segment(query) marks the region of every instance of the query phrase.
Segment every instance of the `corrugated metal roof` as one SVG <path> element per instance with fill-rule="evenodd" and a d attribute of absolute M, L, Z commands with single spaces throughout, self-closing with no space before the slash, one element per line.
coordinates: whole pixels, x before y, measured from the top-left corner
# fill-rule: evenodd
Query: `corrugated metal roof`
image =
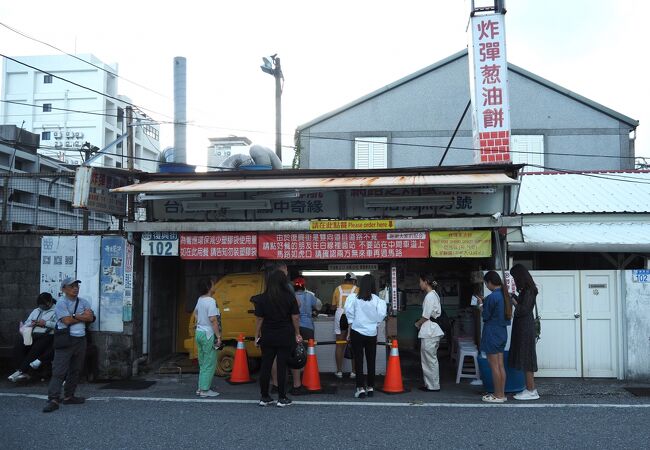
<path fill-rule="evenodd" d="M 584 213 L 650 213 L 650 172 L 630 171 L 628 172 L 597 172 L 580 173 L 524 174 L 521 183 L 521 190 L 518 201 L 518 210 L 523 214 Z"/>
<path fill-rule="evenodd" d="M 631 251 L 644 252 L 650 250 L 650 223 L 638 222 L 594 223 L 574 223 L 548 224 L 534 224 L 522 226 L 523 242 L 515 242 L 509 243 L 509 249 L 517 251 Z"/>
<path fill-rule="evenodd" d="M 215 179 L 193 179 L 150 181 L 114 189 L 110 192 L 135 193 L 202 192 L 211 191 L 260 191 L 321 189 L 326 188 L 337 188 L 341 189 L 352 188 L 411 187 L 434 187 L 438 186 L 471 187 L 506 185 L 515 185 L 519 182 L 502 173 L 467 173 L 468 174 L 436 175 L 425 175 L 346 177 L 275 178 Z"/>

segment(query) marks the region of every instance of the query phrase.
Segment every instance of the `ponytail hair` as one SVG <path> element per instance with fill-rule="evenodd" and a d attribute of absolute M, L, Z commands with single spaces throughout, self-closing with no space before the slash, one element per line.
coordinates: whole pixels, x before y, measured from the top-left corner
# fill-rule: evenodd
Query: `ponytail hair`
<path fill-rule="evenodd" d="M 434 290 L 436 290 L 438 286 L 438 284 L 434 277 L 432 273 L 423 273 L 418 277 Z"/>
<path fill-rule="evenodd" d="M 512 307 L 509 293 L 507 287 L 503 283 L 499 274 L 495 271 L 488 271 L 484 276 L 484 281 L 492 284 L 501 288 L 504 300 L 504 315 L 506 320 L 511 320 L 512 316 Z"/>

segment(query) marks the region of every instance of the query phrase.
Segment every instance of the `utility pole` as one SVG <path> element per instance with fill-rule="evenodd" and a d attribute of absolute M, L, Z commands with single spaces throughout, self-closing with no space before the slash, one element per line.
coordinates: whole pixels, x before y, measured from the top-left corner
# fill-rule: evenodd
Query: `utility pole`
<path fill-rule="evenodd" d="M 133 110 L 131 106 L 126 106 L 126 116 L 127 138 L 127 169 L 132 173 L 134 169 L 134 147 L 133 124 Z M 134 221 L 134 199 L 133 195 L 127 195 L 127 217 L 129 221 Z"/>
<path fill-rule="evenodd" d="M 282 159 L 281 136 L 281 107 L 282 85 L 283 76 L 279 57 L 275 57 L 274 60 L 275 93 L 276 119 L 276 131 L 275 148 L 276 154 L 281 161 Z"/>
<path fill-rule="evenodd" d="M 82 213 L 82 228 L 84 231 L 88 231 L 89 227 L 89 211 L 86 207 Z M 86 162 L 90 159 L 91 155 L 91 147 L 89 142 L 84 143 L 85 151 L 85 157 L 84 162 Z"/>

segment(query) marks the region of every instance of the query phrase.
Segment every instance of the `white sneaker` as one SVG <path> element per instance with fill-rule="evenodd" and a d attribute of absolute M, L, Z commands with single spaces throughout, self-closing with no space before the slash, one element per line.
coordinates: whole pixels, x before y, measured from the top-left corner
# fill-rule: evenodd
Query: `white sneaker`
<path fill-rule="evenodd" d="M 38 359 L 36 359 L 29 364 L 34 370 L 38 369 L 41 366 L 42 362 Z"/>
<path fill-rule="evenodd" d="M 495 396 L 491 394 L 487 394 L 482 397 L 482 401 L 484 402 L 491 403 L 504 403 L 508 400 L 507 399 L 506 397 L 500 398 Z"/>
<path fill-rule="evenodd" d="M 527 400 L 536 400 L 540 398 L 540 397 L 536 389 L 535 388 L 532 392 L 526 389 L 525 388 L 522 392 L 518 393 L 513 396 L 516 400 L 526 401 Z"/>
<path fill-rule="evenodd" d="M 335 377 L 339 379 L 342 379 L 343 377 L 343 375 L 341 371 L 337 371 L 336 373 L 335 371 Z"/>
<path fill-rule="evenodd" d="M 16 382 L 18 377 L 19 376 L 23 373 L 22 372 L 18 370 L 17 370 L 8 377 L 8 380 L 12 382 Z"/>
<path fill-rule="evenodd" d="M 202 398 L 212 397 L 216 397 L 220 395 L 219 393 L 211 390 L 206 390 L 208 391 L 201 391 L 199 395 Z"/>
<path fill-rule="evenodd" d="M 356 379 L 356 373 L 352 372 L 350 375 L 350 379 Z"/>
<path fill-rule="evenodd" d="M 196 390 L 196 395 L 199 396 L 200 396 L 201 392 L 201 390 L 199 389 Z"/>
<path fill-rule="evenodd" d="M 357 398 L 365 398 L 366 396 L 366 392 L 364 388 L 357 388 L 354 394 L 354 397 Z"/>
<path fill-rule="evenodd" d="M 19 373 L 21 374 L 17 376 L 15 380 L 16 382 L 19 381 L 28 380 L 31 378 L 30 375 L 29 375 L 25 373 Z"/>

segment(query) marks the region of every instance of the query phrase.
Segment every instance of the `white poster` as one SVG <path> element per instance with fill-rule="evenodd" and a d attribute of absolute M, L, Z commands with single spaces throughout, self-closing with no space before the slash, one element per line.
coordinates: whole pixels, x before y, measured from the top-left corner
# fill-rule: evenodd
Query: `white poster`
<path fill-rule="evenodd" d="M 101 331 L 123 332 L 124 291 L 124 282 L 126 247 L 126 242 L 121 236 L 103 236 L 101 244 L 100 298 L 100 327 Z"/>
<path fill-rule="evenodd" d="M 100 318 L 99 297 L 99 272 L 101 257 L 100 253 L 101 247 L 101 236 L 78 236 L 77 241 L 77 252 L 78 262 L 77 279 L 81 280 L 79 296 L 89 301 L 97 319 L 97 320 L 89 326 L 91 330 L 99 331 Z"/>
<path fill-rule="evenodd" d="M 41 269 L 40 292 L 49 292 L 56 299 L 61 297 L 60 283 L 65 277 L 76 277 L 76 236 L 43 236 L 41 243 Z"/>

